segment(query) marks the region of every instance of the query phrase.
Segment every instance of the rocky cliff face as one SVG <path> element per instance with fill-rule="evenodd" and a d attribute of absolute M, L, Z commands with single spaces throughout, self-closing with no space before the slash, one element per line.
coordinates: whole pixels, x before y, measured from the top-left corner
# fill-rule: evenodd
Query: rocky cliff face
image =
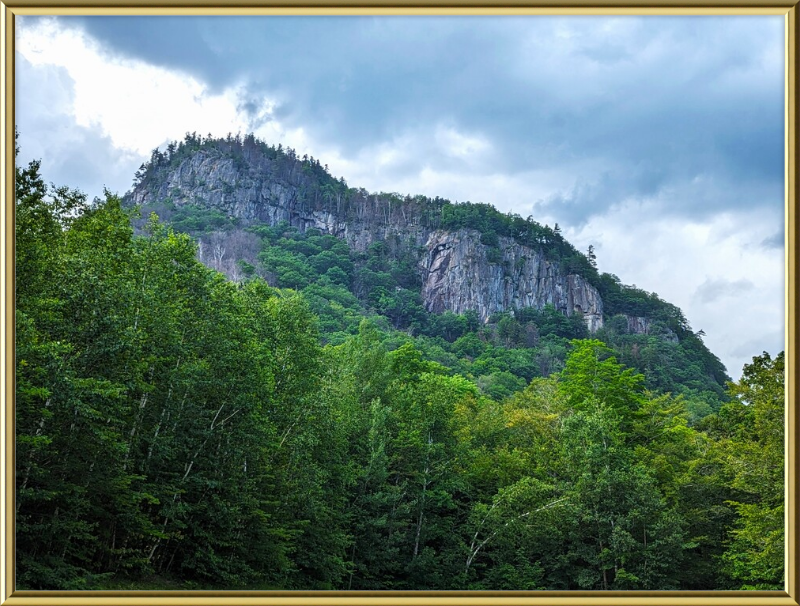
<path fill-rule="evenodd" d="M 300 163 L 276 162 L 257 150 L 245 150 L 244 158 L 231 156 L 213 148 L 202 148 L 177 161 L 158 167 L 125 198 L 129 204 L 152 205 L 167 201 L 177 206 L 192 204 L 216 209 L 245 223 L 263 222 L 272 225 L 284 221 L 302 231 L 313 228 L 343 239 L 356 251 L 366 251 L 373 241 L 391 241 L 417 258 L 424 304 L 429 311 L 462 313 L 474 309 L 485 322 L 491 314 L 515 308 L 553 306 L 566 315 L 581 314 L 592 332 L 603 326 L 603 303 L 597 290 L 581 276 L 561 272 L 557 263 L 548 260 L 541 250 L 520 245 L 512 239 L 501 237 L 498 244 L 490 247 L 481 243 L 479 231 L 463 229 L 450 232 L 424 227 L 419 207 L 390 198 L 361 193 L 345 207 L 336 197 L 320 198 L 320 189 Z"/>
<path fill-rule="evenodd" d="M 656 329 L 653 320 L 647 317 L 624 315 L 627 322 L 627 333 L 632 334 L 650 335 L 653 334 L 669 342 L 678 343 L 678 336 L 671 330 L 667 328 Z"/>
<path fill-rule="evenodd" d="M 484 322 L 493 312 L 531 307 L 540 309 L 549 303 L 566 315 L 582 314 L 591 332 L 603 326 L 603 305 L 598 291 L 579 275 L 564 275 L 558 269 L 557 265 L 545 259 L 541 252 L 520 245 L 509 238 L 499 238 L 499 255 L 495 254 L 493 260 L 488 259 L 490 248 L 480 243 L 480 234 L 473 230 L 459 230 L 455 232 L 435 231 L 430 234 L 425 245 L 426 253 L 420 264 L 423 270 L 422 297 L 428 311 L 462 313 L 469 310 L 477 310 Z"/>
<path fill-rule="evenodd" d="M 216 209 L 247 224 L 261 222 L 274 225 L 283 221 L 303 232 L 313 228 L 346 240 L 353 249 L 364 252 L 372 242 L 400 235 L 417 247 L 425 242 L 427 234 L 412 217 L 403 217 L 396 207 L 388 215 L 377 197 L 364 199 L 364 208 L 353 217 L 345 218 L 344 213 L 320 205 L 308 200 L 302 193 L 308 187 L 309 177 L 300 170 L 286 172 L 265 158 L 253 153 L 245 165 L 210 149 L 197 151 L 173 168 L 162 171 L 157 181 L 140 185 L 124 197 L 130 204 L 145 205 L 168 200 L 177 206 L 192 204 Z"/>

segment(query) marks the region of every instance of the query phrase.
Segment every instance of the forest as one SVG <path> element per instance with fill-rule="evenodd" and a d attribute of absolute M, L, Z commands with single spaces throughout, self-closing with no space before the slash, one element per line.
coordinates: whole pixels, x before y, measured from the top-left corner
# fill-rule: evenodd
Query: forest
<path fill-rule="evenodd" d="M 425 313 L 403 257 L 391 256 L 378 243 L 366 254 L 354 253 L 332 236 L 282 225 L 241 225 L 208 209 L 183 207 L 143 216 L 110 193 L 90 203 L 81 191 L 46 185 L 36 161 L 16 172 L 16 584 L 18 589 L 199 589 L 462 590 L 782 589 L 784 574 L 784 355 L 757 354 L 733 383 L 675 307 L 621 285 L 615 276 L 595 274 L 608 292 L 664 310 L 652 335 L 630 334 L 612 301 L 607 326 L 591 336 L 582 321 L 547 308 L 500 314 L 483 326 L 473 315 Z M 224 256 L 214 256 L 214 238 L 235 236 L 253 255 L 236 263 L 236 280 L 221 273 Z"/>

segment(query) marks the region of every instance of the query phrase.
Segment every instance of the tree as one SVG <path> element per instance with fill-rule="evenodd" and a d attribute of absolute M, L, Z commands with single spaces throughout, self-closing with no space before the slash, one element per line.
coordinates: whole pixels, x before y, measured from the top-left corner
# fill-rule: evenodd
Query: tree
<path fill-rule="evenodd" d="M 783 588 L 784 568 L 784 491 L 783 474 L 785 463 L 784 440 L 784 356 L 782 352 L 773 359 L 765 352 L 744 367 L 741 381 L 729 385 L 729 394 L 735 399 L 723 406 L 720 415 L 735 415 L 741 420 L 732 437 L 726 441 L 729 468 L 733 476 L 733 486 L 742 492 L 741 496 L 732 502 L 739 516 L 731 532 L 729 548 L 723 556 L 732 576 L 742 584 L 742 588 L 779 589 Z"/>
<path fill-rule="evenodd" d="M 643 389 L 644 377 L 630 369 L 625 368 L 617 362 L 610 349 L 603 343 L 597 340 L 572 340 L 572 350 L 568 355 L 564 370 L 560 374 L 560 381 L 574 408 L 579 410 L 592 401 L 608 407 L 620 414 L 626 427 L 633 412 L 643 404 Z"/>
<path fill-rule="evenodd" d="M 594 245 L 589 245 L 587 252 L 587 258 L 591 267 L 597 269 L 596 256 L 594 250 Z"/>
<path fill-rule="evenodd" d="M 569 486 L 566 492 L 570 501 L 569 514 L 560 529 L 562 534 L 561 559 L 546 559 L 553 574 L 551 583 L 566 588 L 597 589 L 624 589 L 677 588 L 677 578 L 685 547 L 685 536 L 679 517 L 663 498 L 649 469 L 634 458 L 634 450 L 626 444 L 620 415 L 610 407 L 596 402 L 566 419 L 561 439 L 563 462 L 562 473 Z"/>

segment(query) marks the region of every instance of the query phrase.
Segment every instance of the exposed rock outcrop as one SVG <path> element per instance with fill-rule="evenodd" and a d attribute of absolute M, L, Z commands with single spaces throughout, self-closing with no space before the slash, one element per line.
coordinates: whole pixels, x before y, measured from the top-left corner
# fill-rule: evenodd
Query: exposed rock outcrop
<path fill-rule="evenodd" d="M 668 328 L 660 326 L 657 327 L 652 319 L 646 317 L 625 315 L 627 322 L 627 330 L 629 334 L 653 335 L 658 336 L 667 341 L 677 343 L 679 338 L 673 331 Z"/>
<path fill-rule="evenodd" d="M 323 208 L 307 199 L 302 193 L 308 185 L 309 177 L 301 171 L 282 172 L 270 161 L 255 153 L 246 164 L 239 163 L 213 149 L 205 150 L 201 149 L 180 162 L 177 167 L 163 171 L 159 179 L 137 187 L 125 197 L 126 202 L 139 205 L 156 203 L 167 200 L 177 206 L 191 204 L 216 209 L 247 224 L 259 222 L 275 225 L 283 221 L 303 232 L 313 228 L 346 240 L 351 247 L 359 251 L 366 251 L 371 243 L 398 235 L 418 246 L 425 242 L 427 234 L 412 217 L 404 217 L 398 208 L 386 210 L 378 197 L 366 198 L 363 210 L 345 219 L 345 213 Z"/>
<path fill-rule="evenodd" d="M 455 232 L 433 231 L 425 244 L 426 254 L 420 264 L 423 269 L 422 297 L 428 311 L 439 312 L 449 310 L 457 314 L 476 309 L 484 322 L 493 313 L 515 308 L 533 307 L 540 309 L 549 303 L 566 315 L 582 314 L 589 328 L 593 332 L 602 326 L 602 301 L 597 290 L 578 275 L 563 275 L 556 264 L 547 260 L 541 252 L 520 245 L 510 238 L 500 238 L 493 260 L 488 259 L 490 248 L 480 242 L 480 235 L 477 231 L 461 229 Z"/>

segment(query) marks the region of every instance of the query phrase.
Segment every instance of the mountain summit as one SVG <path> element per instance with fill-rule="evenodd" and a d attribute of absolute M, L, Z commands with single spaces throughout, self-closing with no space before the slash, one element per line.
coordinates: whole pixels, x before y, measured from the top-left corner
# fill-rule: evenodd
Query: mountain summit
<path fill-rule="evenodd" d="M 342 267 L 345 277 L 330 279 L 348 287 L 355 296 L 374 307 L 400 293 L 429 313 L 475 314 L 482 325 L 494 321 L 504 314 L 523 319 L 528 315 L 548 309 L 572 320 L 582 319 L 588 335 L 604 329 L 618 335 L 643 335 L 700 353 L 702 373 L 719 387 L 727 380 L 724 368 L 692 330 L 679 308 L 646 291 L 622 284 L 616 275 L 598 272 L 592 251 L 581 253 L 563 237 L 557 225 L 551 227 L 517 215 L 501 213 L 489 204 L 456 203 L 440 198 L 371 192 L 349 186 L 343 178 L 333 178 L 327 167 L 311 156 L 298 157 L 294 150 L 267 144 L 250 135 L 217 139 L 190 134 L 181 142 L 169 144 L 164 153 L 157 149 L 137 173 L 133 189 L 123 198 L 126 205 L 137 205 L 199 239 L 201 261 L 237 280 L 243 278 L 242 267 L 256 270 L 274 285 L 302 289 L 302 266 L 281 272 L 291 261 L 273 252 L 267 261 L 257 234 L 266 227 L 283 226 L 297 233 L 332 236 L 348 245 L 354 268 Z M 413 330 L 413 314 L 394 303 L 390 312 L 385 312 L 396 328 Z M 385 280 L 377 267 L 378 258 L 392 260 L 394 276 Z"/>
<path fill-rule="evenodd" d="M 274 226 L 283 222 L 303 232 L 312 229 L 341 238 L 355 251 L 366 252 L 373 243 L 382 242 L 395 254 L 413 255 L 420 283 L 420 291 L 426 311 L 462 313 L 474 310 L 484 322 L 495 312 L 552 306 L 565 315 L 580 314 L 592 333 L 603 326 L 604 314 L 627 311 L 632 331 L 645 333 L 652 327 L 652 318 L 635 315 L 646 310 L 648 296 L 605 310 L 601 289 L 622 291 L 614 276 L 600 276 L 589 257 L 577 251 L 557 230 L 515 215 L 504 215 L 487 204 L 454 204 L 444 199 L 368 193 L 365 189 L 349 188 L 343 179 L 336 179 L 314 157 L 298 157 L 293 150 L 270 146 L 252 136 L 204 139 L 193 134 L 180 143 L 169 145 L 165 153 L 155 150 L 150 161 L 139 170 L 133 190 L 124 198 L 128 203 L 169 212 L 170 208 L 193 206 L 216 210 L 244 226 L 262 223 Z M 678 325 L 686 323 L 680 315 L 675 314 Z"/>

